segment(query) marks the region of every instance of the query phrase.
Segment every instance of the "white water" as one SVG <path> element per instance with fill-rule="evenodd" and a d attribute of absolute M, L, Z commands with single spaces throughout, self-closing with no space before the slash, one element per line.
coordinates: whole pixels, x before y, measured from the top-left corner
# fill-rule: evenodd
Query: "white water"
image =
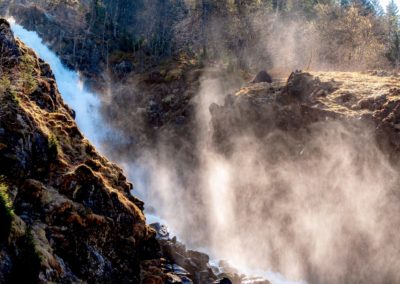
<path fill-rule="evenodd" d="M 111 132 L 101 117 L 99 109 L 101 105 L 100 97 L 84 88 L 80 76 L 77 72 L 67 69 L 61 62 L 57 55 L 48 48 L 36 32 L 28 31 L 21 26 L 15 23 L 14 19 L 9 19 L 14 34 L 22 40 L 27 46 L 31 48 L 45 61 L 50 64 L 56 79 L 59 90 L 65 102 L 76 111 L 76 120 L 79 127 L 85 136 L 95 145 L 98 150 L 102 151 L 102 142 L 105 135 Z M 303 284 L 306 282 L 296 282 L 285 279 L 281 274 L 270 271 L 253 271 L 245 269 L 246 273 L 250 273 L 255 275 L 259 275 L 268 279 L 274 284 Z M 147 215 L 147 219 L 149 223 L 154 222 L 164 222 L 155 215 Z M 139 186 L 146 186 L 146 182 L 140 182 L 137 175 L 132 175 L 129 177 L 136 181 Z M 226 223 L 226 220 L 215 220 L 222 224 Z M 208 253 L 213 257 L 213 253 L 205 250 Z M 222 174 L 221 179 L 227 178 Z M 215 175 L 221 175 L 217 171 Z M 145 192 L 145 188 L 140 191 Z M 215 197 L 216 201 L 220 197 Z"/>

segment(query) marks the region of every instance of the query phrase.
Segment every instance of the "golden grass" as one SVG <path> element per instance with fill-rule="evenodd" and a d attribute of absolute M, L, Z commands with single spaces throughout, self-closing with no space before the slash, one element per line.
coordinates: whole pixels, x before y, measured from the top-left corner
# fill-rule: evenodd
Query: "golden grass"
<path fill-rule="evenodd" d="M 400 78 L 393 76 L 378 76 L 367 73 L 355 72 L 311 72 L 311 74 L 319 78 L 323 82 L 335 82 L 340 86 L 337 90 L 325 97 L 318 98 L 319 102 L 326 106 L 327 109 L 349 116 L 358 116 L 369 111 L 365 109 L 360 109 L 357 105 L 358 102 L 364 99 L 377 97 L 381 95 L 388 95 L 389 100 L 398 99 L 400 98 L 400 96 L 393 96 L 390 90 L 394 88 L 400 88 Z M 341 96 L 345 95 L 350 94 L 354 99 L 354 105 L 339 102 Z"/>

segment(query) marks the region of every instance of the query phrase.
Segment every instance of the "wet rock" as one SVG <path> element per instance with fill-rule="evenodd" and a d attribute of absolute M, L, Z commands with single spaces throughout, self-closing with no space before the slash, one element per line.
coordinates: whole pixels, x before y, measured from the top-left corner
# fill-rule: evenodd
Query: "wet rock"
<path fill-rule="evenodd" d="M 166 258 L 168 264 L 164 267 L 170 272 L 179 276 L 183 283 L 212 283 L 216 278 L 214 273 L 209 264 L 209 256 L 200 252 L 191 250 L 187 250 L 185 246 L 174 238 L 169 240 L 169 234 L 165 226 L 155 222 L 154 224 L 149 225 L 156 230 L 158 240 L 161 246 L 162 255 Z"/>
<path fill-rule="evenodd" d="M 154 224 L 150 224 L 150 228 L 151 226 L 156 232 L 156 237 L 159 239 L 168 240 L 169 238 L 169 234 L 168 229 L 166 225 L 163 225 L 159 223 L 152 223 Z"/>

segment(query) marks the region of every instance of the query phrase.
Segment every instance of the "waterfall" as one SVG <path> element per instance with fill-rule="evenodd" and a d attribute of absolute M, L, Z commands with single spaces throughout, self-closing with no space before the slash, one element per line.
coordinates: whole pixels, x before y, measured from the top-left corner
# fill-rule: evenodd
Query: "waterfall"
<path fill-rule="evenodd" d="M 79 73 L 65 67 L 58 56 L 48 48 L 36 32 L 27 30 L 17 23 L 13 18 L 9 19 L 14 34 L 28 46 L 34 50 L 39 56 L 50 65 L 56 79 L 59 90 L 64 100 L 76 113 L 76 121 L 81 131 L 96 147 L 101 153 L 103 148 L 102 143 L 104 136 L 113 132 L 102 119 L 100 112 L 101 102 L 101 96 L 91 91 L 87 90 L 84 86 Z M 220 183 L 210 185 L 211 190 L 217 186 L 224 186 L 227 182 L 228 177 L 224 171 L 220 164 L 211 164 L 210 181 L 218 180 Z M 253 273 L 264 277 L 268 279 L 274 284 L 285 284 L 306 283 L 304 282 L 296 282 L 287 280 L 281 274 L 270 271 L 253 271 L 247 270 L 247 272 Z M 229 194 L 229 188 L 224 188 L 224 192 L 213 192 L 217 195 L 210 196 L 211 200 L 215 203 L 215 208 L 219 207 L 219 200 Z M 215 220 L 217 226 L 221 225 L 220 229 L 227 225 L 227 220 L 218 217 L 219 212 L 215 211 L 213 216 L 217 217 Z M 146 183 L 136 179 L 139 177 L 134 174 L 135 170 L 128 171 L 129 177 L 144 187 Z M 148 222 L 159 222 L 163 220 L 153 215 L 146 215 Z M 143 192 L 147 189 L 140 189 Z M 229 208 L 230 212 L 234 209 Z"/>

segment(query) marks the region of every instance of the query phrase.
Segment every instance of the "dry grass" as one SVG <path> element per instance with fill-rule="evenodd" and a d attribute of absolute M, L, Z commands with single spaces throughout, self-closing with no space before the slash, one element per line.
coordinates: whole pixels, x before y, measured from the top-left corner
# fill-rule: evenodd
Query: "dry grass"
<path fill-rule="evenodd" d="M 312 72 L 311 74 L 318 77 L 323 82 L 332 82 L 337 83 L 339 88 L 335 91 L 327 96 L 319 98 L 318 99 L 322 106 L 329 110 L 331 110 L 349 116 L 358 116 L 361 114 L 371 112 L 367 109 L 361 109 L 359 103 L 361 100 L 378 97 L 385 94 L 389 100 L 400 99 L 400 97 L 393 95 L 392 89 L 396 88 L 400 88 L 400 79 L 396 76 L 377 76 L 370 73 L 352 72 Z M 343 98 L 348 97 L 343 102 Z"/>

